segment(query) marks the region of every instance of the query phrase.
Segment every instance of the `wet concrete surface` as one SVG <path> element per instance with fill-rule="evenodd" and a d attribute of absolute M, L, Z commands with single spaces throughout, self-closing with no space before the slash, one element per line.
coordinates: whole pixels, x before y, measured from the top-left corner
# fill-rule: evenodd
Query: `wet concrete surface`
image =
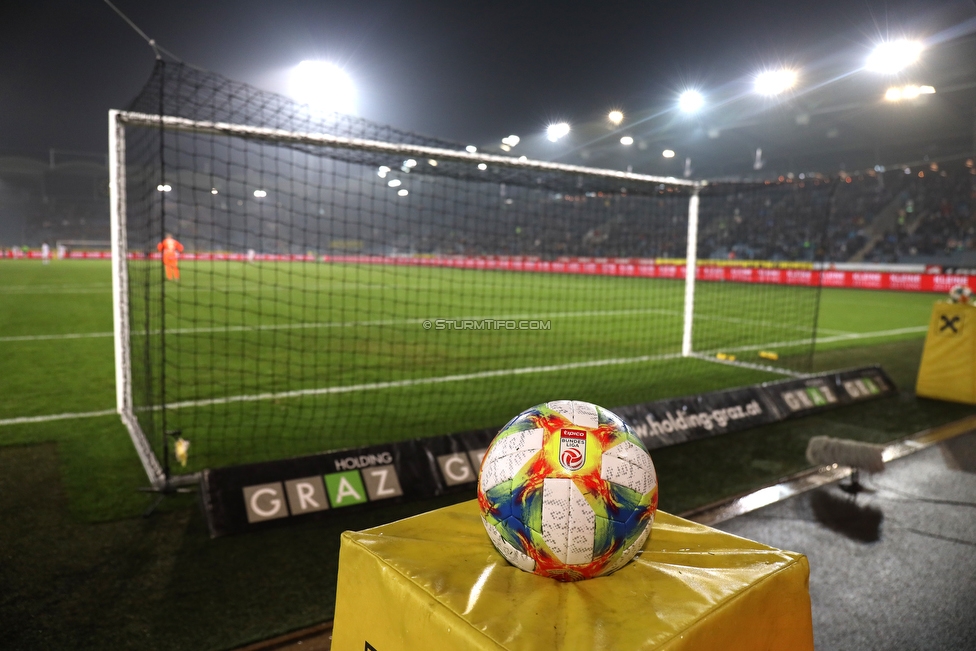
<path fill-rule="evenodd" d="M 716 525 L 719 529 L 777 547 L 807 554 L 811 568 L 810 584 L 816 649 L 823 650 L 976 649 L 976 432 L 958 436 L 911 455 L 888 463 L 885 472 L 860 479 L 867 490 L 851 496 L 836 482 Z"/>

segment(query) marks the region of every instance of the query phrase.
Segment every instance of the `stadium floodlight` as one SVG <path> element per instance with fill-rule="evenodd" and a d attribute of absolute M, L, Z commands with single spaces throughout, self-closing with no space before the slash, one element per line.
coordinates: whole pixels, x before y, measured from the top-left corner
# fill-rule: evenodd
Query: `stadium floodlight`
<path fill-rule="evenodd" d="M 477 147 L 472 145 L 465 146 L 465 150 L 469 153 L 476 153 L 477 151 Z"/>
<path fill-rule="evenodd" d="M 218 193 L 218 192 L 217 188 L 212 188 L 211 190 L 211 194 L 213 195 L 217 195 Z"/>
<path fill-rule="evenodd" d="M 628 146 L 633 145 L 634 141 L 633 137 L 629 136 L 624 136 L 620 138 L 620 143 L 623 145 Z"/>
<path fill-rule="evenodd" d="M 921 54 L 922 48 L 921 43 L 904 39 L 884 42 L 877 45 L 867 59 L 865 67 L 869 71 L 887 74 L 897 73 L 916 62 Z"/>
<path fill-rule="evenodd" d="M 891 102 L 897 102 L 903 100 L 917 99 L 921 95 L 934 94 L 936 91 L 934 87 L 930 85 L 908 85 L 901 87 L 894 87 L 888 88 L 884 96 L 884 99 Z"/>
<path fill-rule="evenodd" d="M 550 124 L 546 129 L 547 137 L 550 141 L 555 142 L 569 134 L 570 130 L 570 124 L 563 122 Z"/>
<path fill-rule="evenodd" d="M 797 72 L 785 68 L 776 70 L 767 70 L 762 72 L 757 75 L 754 81 L 754 90 L 759 94 L 765 96 L 773 96 L 778 95 L 788 90 L 796 85 L 797 79 Z"/>
<path fill-rule="evenodd" d="M 393 179 L 388 182 L 388 186 L 392 188 L 394 188 L 400 186 L 402 182 L 398 179 Z"/>
<path fill-rule="evenodd" d="M 705 101 L 703 95 L 696 90 L 691 89 L 683 92 L 679 95 L 678 102 L 678 106 L 681 111 L 687 113 L 693 113 L 699 111 L 704 105 Z"/>
<path fill-rule="evenodd" d="M 169 192 L 172 190 L 172 186 L 168 184 L 161 184 L 157 185 L 157 191 L 164 192 Z"/>
<path fill-rule="evenodd" d="M 267 195 L 267 191 L 266 191 L 262 189 L 258 189 L 253 191 L 253 196 L 257 198 L 265 198 Z"/>
<path fill-rule="evenodd" d="M 675 152 L 670 149 L 666 149 L 662 152 L 662 156 L 665 158 L 672 158 L 675 156 Z"/>
<path fill-rule="evenodd" d="M 335 64 L 326 61 L 304 60 L 292 69 L 289 81 L 290 94 L 298 101 L 320 111 L 355 114 L 356 90 L 352 80 L 344 70 Z"/>
<path fill-rule="evenodd" d="M 607 117 L 610 122 L 615 125 L 621 124 L 624 118 L 624 114 L 619 110 L 610 110 Z"/>
<path fill-rule="evenodd" d="M 398 196 L 402 196 L 400 197 L 406 196 L 410 193 L 407 189 L 403 188 L 404 189 L 401 189 L 397 192 Z"/>

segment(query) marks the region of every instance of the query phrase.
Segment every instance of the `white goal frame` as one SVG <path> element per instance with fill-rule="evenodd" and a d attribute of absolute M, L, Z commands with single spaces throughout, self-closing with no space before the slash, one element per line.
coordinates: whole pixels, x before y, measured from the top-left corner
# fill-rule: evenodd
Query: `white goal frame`
<path fill-rule="evenodd" d="M 497 155 L 409 144 L 402 144 L 317 133 L 300 132 L 220 122 L 201 121 L 112 109 L 108 113 L 109 177 L 111 225 L 113 310 L 116 389 L 116 410 L 127 429 L 152 486 L 157 489 L 197 482 L 198 474 L 167 477 L 135 415 L 132 396 L 131 336 L 129 314 L 128 250 L 127 245 L 125 125 L 151 127 L 177 132 L 227 135 L 270 141 L 318 145 L 373 152 L 442 159 L 460 162 L 483 163 L 521 169 L 566 172 L 611 179 L 691 187 L 688 211 L 686 265 L 681 357 L 693 357 L 693 325 L 697 247 L 699 191 L 707 182 L 671 177 L 665 177 Z"/>

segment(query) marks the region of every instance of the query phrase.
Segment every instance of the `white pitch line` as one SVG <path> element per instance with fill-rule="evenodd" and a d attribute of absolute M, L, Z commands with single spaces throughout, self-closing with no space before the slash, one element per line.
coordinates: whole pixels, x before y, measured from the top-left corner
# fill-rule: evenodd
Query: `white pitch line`
<path fill-rule="evenodd" d="M 928 330 L 928 325 L 923 326 L 918 326 L 895 329 L 884 331 L 877 331 L 869 333 L 849 333 L 823 338 L 818 338 L 816 343 L 827 343 L 852 339 L 856 339 L 871 338 L 879 336 L 893 336 L 901 334 L 905 334 L 925 332 Z"/>
<path fill-rule="evenodd" d="M 117 413 L 114 409 L 89 412 L 67 413 L 48 415 L 0 419 L 0 426 L 47 422 L 61 420 L 86 418 L 113 415 Z"/>
<path fill-rule="evenodd" d="M 710 320 L 749 325 L 754 325 L 773 328 L 794 330 L 804 332 L 809 331 L 808 327 L 797 325 L 792 325 L 778 324 L 770 322 L 732 317 L 727 317 L 716 315 L 710 315 L 697 313 L 693 316 L 695 321 L 702 320 Z M 818 328 L 818 331 L 848 334 L 846 331 L 823 329 Z"/>
<path fill-rule="evenodd" d="M 287 330 L 408 325 L 420 325 L 427 319 L 417 317 L 408 319 L 395 319 L 360 321 L 320 322 L 285 324 L 272 324 L 248 326 L 222 326 L 187 328 L 168 328 L 166 334 L 203 334 L 217 332 L 241 332 Z M 487 319 L 506 320 L 552 318 L 574 318 L 596 316 L 615 316 L 659 313 L 671 315 L 678 313 L 665 310 L 651 309 L 634 309 L 629 310 L 580 311 L 543 314 L 530 314 L 462 316 L 443 318 L 444 321 L 483 320 Z M 0 342 L 31 341 L 88 338 L 100 338 L 113 337 L 115 333 L 108 331 L 89 333 L 10 336 L 0 338 Z M 151 334 L 160 334 L 157 329 Z M 142 332 L 133 332 L 138 336 Z"/>
<path fill-rule="evenodd" d="M 99 288 L 107 290 L 111 289 L 111 283 L 86 283 L 74 284 L 68 283 L 66 284 L 48 284 L 26 285 L 5 285 L 0 288 L 0 293 L 7 291 L 32 291 L 41 290 L 46 288 L 71 290 L 75 289 L 90 288 Z"/>
<path fill-rule="evenodd" d="M 0 289 L 0 295 L 15 296 L 37 296 L 43 294 L 104 294 L 109 297 L 111 290 L 107 289 L 66 289 L 42 289 L 38 290 L 9 292 L 5 290 Z"/>
<path fill-rule="evenodd" d="M 446 376 L 328 387 L 225 397 L 172 403 L 167 408 L 177 409 L 243 402 L 367 391 L 499 377 L 638 363 L 682 358 L 679 352 L 626 358 L 616 358 L 555 365 L 504 369 Z M 0 426 L 78 418 L 102 416 L 116 413 L 113 409 L 93 412 L 24 417 L 0 420 Z M 838 336 L 817 340 L 823 342 L 876 338 L 925 331 L 926 326 Z M 791 346 L 809 343 L 809 339 L 796 340 L 725 349 L 725 352 L 756 350 L 781 346 Z M 696 359 L 719 351 L 694 354 Z"/>
<path fill-rule="evenodd" d="M 335 394 L 396 388 L 520 375 L 551 372 L 616 365 L 621 365 L 682 358 L 680 353 L 649 355 L 630 358 L 618 358 L 568 363 L 565 364 L 493 370 L 464 374 L 383 382 L 369 383 L 287 391 L 176 402 L 167 405 L 168 409 L 177 409 L 234 403 Z"/>
<path fill-rule="evenodd" d="M 379 290 L 397 290 L 409 287 L 405 285 L 390 285 L 366 284 L 351 282 L 341 282 L 337 283 L 320 283 L 283 288 L 274 286 L 247 287 L 242 284 L 198 285 L 182 285 L 173 288 L 169 291 L 182 292 L 202 292 L 206 291 L 242 295 L 269 292 L 280 293 L 284 291 L 317 292 L 326 291 L 348 291 L 360 289 Z M 0 295 L 69 294 L 90 294 L 103 293 L 110 296 L 111 285 L 101 286 L 41 285 L 39 286 L 14 286 L 0 287 Z"/>
<path fill-rule="evenodd" d="M 455 375 L 349 385 L 235 396 L 177 402 L 166 405 L 166 409 L 179 409 L 217 405 L 241 402 L 250 402 L 322 395 L 327 395 L 415 386 L 538 373 L 553 372 L 586 368 L 637 363 L 681 358 L 680 352 L 668 354 L 650 355 L 629 358 L 618 358 L 578 362 L 556 365 L 502 369 Z M 14 418 L 0 420 L 0 426 L 109 415 L 116 414 L 114 409 L 94 412 L 74 413 Z M 160 406 L 155 406 L 152 410 L 159 410 Z"/>
<path fill-rule="evenodd" d="M 924 332 L 928 330 L 928 326 L 917 326 L 890 330 L 861 333 L 849 333 L 816 339 L 816 344 L 831 343 L 842 341 L 889 337 L 898 335 Z M 700 351 L 704 354 L 714 354 L 720 352 L 741 352 L 801 345 L 811 343 L 811 338 L 788 341 L 783 341 L 752 345 L 748 345 L 726 348 L 720 348 L 709 351 Z"/>
<path fill-rule="evenodd" d="M 335 328 L 396 326 L 420 324 L 427 319 L 417 317 L 408 319 L 392 319 L 361 321 L 319 322 L 284 324 L 197 327 L 193 328 L 169 328 L 166 333 L 172 335 L 204 334 L 218 332 L 247 332 Z M 639 309 L 579 311 L 540 314 L 487 315 L 461 316 L 443 318 L 444 321 L 461 321 L 493 319 L 498 320 L 601 317 L 608 316 L 626 316 L 646 314 L 659 314 L 669 316 L 682 316 L 680 311 L 655 308 Z M 79 339 L 88 338 L 107 338 L 115 336 L 113 332 L 104 332 L 10 336 L 0 337 L 0 342 L 12 342 Z M 698 316 L 702 319 L 727 321 L 735 323 L 750 323 L 756 325 L 769 325 L 803 331 L 800 326 L 778 326 L 764 322 L 714 316 Z M 160 334 L 157 329 L 150 334 Z M 133 332 L 138 337 L 142 332 Z"/>
<path fill-rule="evenodd" d="M 53 340 L 63 340 L 113 337 L 114 333 L 110 332 L 94 332 L 92 333 L 73 333 L 45 335 L 35 335 L 13 336 L 0 337 L 0 342 L 36 341 Z"/>
<path fill-rule="evenodd" d="M 767 365 L 735 360 L 722 359 L 709 355 L 697 353 L 692 353 L 691 356 L 702 361 L 741 368 L 743 368 L 788 376 L 796 378 L 802 378 L 809 377 L 809 374 L 793 371 L 789 369 Z"/>

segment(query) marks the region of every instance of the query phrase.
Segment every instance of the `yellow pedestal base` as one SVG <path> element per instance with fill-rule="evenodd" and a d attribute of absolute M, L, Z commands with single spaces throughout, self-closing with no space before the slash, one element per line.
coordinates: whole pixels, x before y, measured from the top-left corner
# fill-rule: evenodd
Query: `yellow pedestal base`
<path fill-rule="evenodd" d="M 976 307 L 964 304 L 954 304 L 939 302 L 934 306 L 926 339 L 916 385 L 916 395 L 923 397 L 972 404 L 976 404 Z"/>
<path fill-rule="evenodd" d="M 492 547 L 474 500 L 362 532 L 344 532 L 341 545 L 333 644 L 334 651 L 471 650 L 540 651 L 544 650 L 615 651 L 662 649 L 784 650 L 797 651 L 813 648 L 807 560 L 803 555 L 779 550 L 659 512 L 650 538 L 635 560 L 612 575 L 575 583 L 562 583 L 521 571 L 507 563 Z"/>

